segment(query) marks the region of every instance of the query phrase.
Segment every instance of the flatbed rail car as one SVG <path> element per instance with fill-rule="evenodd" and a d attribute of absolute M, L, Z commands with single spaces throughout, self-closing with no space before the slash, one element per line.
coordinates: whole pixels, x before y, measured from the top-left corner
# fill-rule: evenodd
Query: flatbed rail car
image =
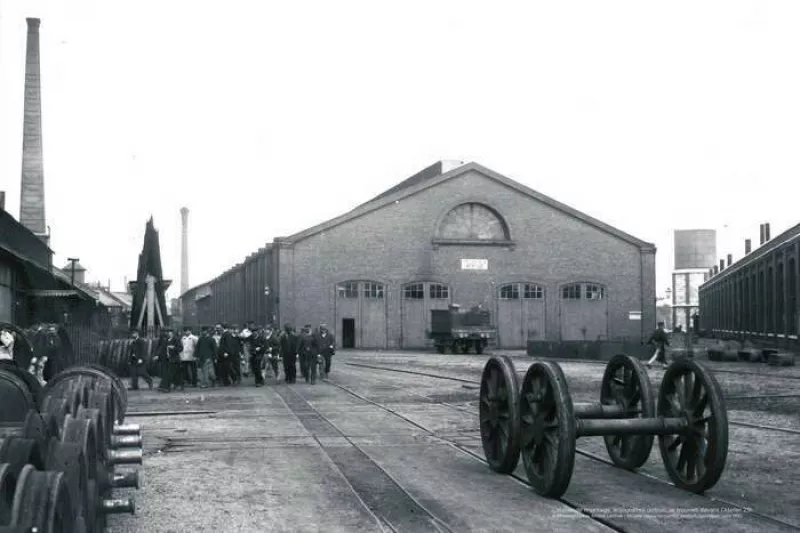
<path fill-rule="evenodd" d="M 448 348 L 454 353 L 468 353 L 471 347 L 479 355 L 487 346 L 496 339 L 496 328 L 492 326 L 490 312 L 478 306 L 462 312 L 458 304 L 451 304 L 447 310 L 431 310 L 431 329 L 428 333 L 428 337 L 433 340 L 437 351 L 443 354 Z"/>

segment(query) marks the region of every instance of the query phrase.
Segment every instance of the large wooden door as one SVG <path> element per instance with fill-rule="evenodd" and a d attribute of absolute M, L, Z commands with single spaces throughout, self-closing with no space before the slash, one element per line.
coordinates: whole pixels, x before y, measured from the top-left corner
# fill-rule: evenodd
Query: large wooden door
<path fill-rule="evenodd" d="M 404 285 L 401 289 L 401 347 L 409 349 L 421 349 L 429 346 L 428 333 L 431 327 L 431 310 L 438 309 L 447 309 L 451 300 L 451 291 L 447 285 L 429 282 L 417 282 Z"/>
<path fill-rule="evenodd" d="M 386 300 L 384 285 L 373 282 L 362 282 L 362 286 L 360 344 L 360 348 L 372 348 L 385 349 L 387 345 Z"/>
<path fill-rule="evenodd" d="M 525 349 L 529 340 L 540 340 L 545 338 L 545 296 L 543 287 L 532 283 L 509 283 L 499 286 L 497 312 L 498 346 L 507 349 Z"/>
<path fill-rule="evenodd" d="M 608 338 L 607 295 L 603 286 L 597 284 L 580 283 L 563 286 L 560 291 L 559 302 L 561 340 L 568 341 L 593 341 Z"/>
<path fill-rule="evenodd" d="M 354 327 L 353 335 L 355 348 L 372 348 L 385 349 L 387 345 L 387 317 L 385 287 L 382 283 L 367 281 L 347 281 L 336 285 L 336 303 L 335 316 L 337 345 L 341 347 L 344 331 L 343 320 L 352 319 Z"/>
<path fill-rule="evenodd" d="M 401 347 L 409 349 L 417 349 L 426 347 L 426 326 L 428 318 L 426 316 L 425 296 L 424 283 L 412 283 L 401 287 Z"/>
<path fill-rule="evenodd" d="M 337 285 L 336 290 L 335 319 L 336 328 L 335 337 L 338 348 L 354 348 L 359 347 L 360 302 L 359 282 L 346 282 Z M 349 341 L 346 346 L 343 341 L 346 333 Z"/>

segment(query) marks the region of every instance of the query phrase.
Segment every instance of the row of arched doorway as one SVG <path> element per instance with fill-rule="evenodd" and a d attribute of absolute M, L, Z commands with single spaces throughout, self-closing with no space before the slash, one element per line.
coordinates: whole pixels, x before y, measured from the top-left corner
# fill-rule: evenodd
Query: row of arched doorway
<path fill-rule="evenodd" d="M 543 285 L 531 282 L 509 282 L 496 286 L 491 304 L 493 325 L 497 328 L 497 347 L 512 349 L 524 348 L 530 340 L 592 340 L 608 337 L 608 313 L 606 288 L 602 284 L 587 282 L 577 282 L 560 285 L 557 289 L 558 306 L 547 305 L 548 290 Z M 403 348 L 424 348 L 428 346 L 427 332 L 430 328 L 432 309 L 447 309 L 450 302 L 466 305 L 454 298 L 451 286 L 442 283 L 417 281 L 401 285 L 397 295 L 400 299 L 399 316 L 390 317 L 386 284 L 374 281 L 351 280 L 337 284 L 335 314 L 337 341 L 343 348 L 386 348 L 391 344 Z M 548 331 L 548 324 L 557 325 L 558 331 Z M 548 320 L 548 312 L 557 313 L 557 317 Z M 391 306 L 394 315 L 398 313 L 397 306 Z"/>

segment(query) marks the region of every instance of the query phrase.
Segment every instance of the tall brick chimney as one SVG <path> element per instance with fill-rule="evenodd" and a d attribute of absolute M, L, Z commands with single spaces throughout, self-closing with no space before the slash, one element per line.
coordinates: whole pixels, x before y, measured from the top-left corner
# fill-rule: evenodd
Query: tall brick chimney
<path fill-rule="evenodd" d="M 0 191 L 0 211 L 4 211 L 5 209 L 5 191 Z"/>
<path fill-rule="evenodd" d="M 732 254 L 727 254 L 727 267 L 730 267 L 732 264 Z"/>
<path fill-rule="evenodd" d="M 188 218 L 189 212 L 188 208 L 184 207 L 180 210 L 182 222 L 181 260 L 181 274 L 180 295 L 184 294 L 189 288 L 188 251 Z"/>
<path fill-rule="evenodd" d="M 751 241 L 750 239 L 746 239 L 745 242 L 745 255 L 750 254 L 751 252 Z"/>
<path fill-rule="evenodd" d="M 764 224 L 760 224 L 760 237 L 759 246 L 763 245 L 765 241 L 765 229 Z"/>
<path fill-rule="evenodd" d="M 22 167 L 20 209 L 19 222 L 47 243 L 49 239 L 45 218 L 45 205 L 41 105 L 40 47 L 39 42 L 39 32 L 40 18 L 26 18 L 28 27 L 27 36 L 23 132 Z"/>
<path fill-rule="evenodd" d="M 725 263 L 724 259 L 720 259 L 719 262 L 719 271 L 722 272 L 725 268 Z"/>
<path fill-rule="evenodd" d="M 769 241 L 770 241 L 771 237 L 770 236 L 770 224 L 765 222 L 764 227 L 764 241 L 765 243 Z"/>

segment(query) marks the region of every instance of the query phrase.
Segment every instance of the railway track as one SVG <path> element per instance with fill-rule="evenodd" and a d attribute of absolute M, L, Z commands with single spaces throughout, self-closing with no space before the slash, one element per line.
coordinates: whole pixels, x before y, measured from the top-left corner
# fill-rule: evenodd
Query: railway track
<path fill-rule="evenodd" d="M 374 401 L 354 391 L 348 387 L 326 379 L 325 382 L 355 397 L 364 402 L 375 406 L 393 415 L 418 428 L 435 438 L 449 445 L 460 452 L 483 464 L 488 466 L 487 462 L 483 457 L 459 443 L 438 434 L 414 420 L 396 411 L 383 403 Z M 699 495 L 709 501 L 735 509 L 758 520 L 793 531 L 800 531 L 800 527 L 771 516 L 759 512 L 737 503 L 706 495 Z M 562 496 L 558 501 L 601 524 L 619 532 L 627 531 L 624 527 L 607 519 L 596 516 L 575 501 Z M 576 449 L 576 454 L 607 465 L 615 466 L 612 462 L 588 451 Z M 674 486 L 670 481 L 639 471 L 630 473 L 667 486 Z M 434 403 L 478 416 L 478 412 L 470 409 L 443 402 Z M 514 473 L 509 476 L 516 482 L 531 488 L 528 480 Z M 777 428 L 747 424 L 741 424 L 750 427 L 756 427 L 760 429 L 781 430 L 796 432 L 787 428 Z M 399 372 L 424 375 L 428 374 L 402 370 Z M 458 378 L 450 378 L 446 376 L 442 379 L 451 379 L 455 381 L 468 381 Z M 381 371 L 386 368 L 376 367 Z M 430 399 L 422 395 L 414 395 Z M 352 365 L 356 366 L 369 366 L 367 365 Z"/>
<path fill-rule="evenodd" d="M 800 375 L 786 374 L 782 374 L 770 372 L 756 372 L 737 369 L 728 369 L 712 363 L 711 367 L 714 373 L 721 373 L 741 375 L 748 375 L 762 377 L 767 377 L 785 380 L 794 381 L 800 380 Z M 562 363 L 577 363 L 603 366 L 607 365 L 607 361 L 576 359 L 546 358 L 547 360 Z M 361 363 L 346 362 L 342 364 L 353 366 L 361 366 L 372 369 L 372 365 Z M 463 379 L 450 377 L 450 379 L 458 381 Z M 432 377 L 441 377 L 435 374 L 431 374 Z M 530 358 L 532 363 L 535 358 Z M 466 382 L 471 380 L 462 380 Z M 375 367 L 380 369 L 382 367 Z"/>
<path fill-rule="evenodd" d="M 375 370 L 416 375 L 438 379 L 459 382 L 472 385 L 476 387 L 480 387 L 480 382 L 457 377 L 443 375 L 416 371 L 356 363 L 343 363 L 349 366 L 366 368 Z M 784 433 L 800 435 L 800 430 L 792 428 L 738 422 L 729 420 L 730 425 L 745 427 L 767 431 L 775 431 Z M 724 400 L 752 400 L 776 398 L 800 398 L 800 393 L 788 393 L 786 394 L 750 395 L 732 396 L 726 396 Z"/>
<path fill-rule="evenodd" d="M 354 449 L 361 455 L 360 459 L 368 461 L 372 468 L 380 472 L 417 510 L 417 516 L 409 516 L 407 511 L 402 518 L 413 520 L 411 524 L 396 524 L 392 518 L 381 512 L 380 505 L 370 505 L 362 496 L 361 492 L 354 486 L 340 460 L 338 461 L 327 452 L 341 475 L 347 482 L 353 492 L 383 530 L 395 532 L 402 531 L 402 525 L 411 526 L 418 530 L 420 517 L 419 512 L 426 517 L 430 529 L 440 533 L 457 533 L 455 529 L 445 520 L 429 509 L 377 462 L 360 446 L 294 389 L 286 388 L 277 393 L 283 400 L 289 410 L 305 425 L 304 420 L 298 415 L 298 411 L 309 411 L 330 427 Z M 321 449 L 325 450 L 326 446 L 312 430 L 312 436 Z M 413 509 L 411 514 L 415 514 Z"/>

